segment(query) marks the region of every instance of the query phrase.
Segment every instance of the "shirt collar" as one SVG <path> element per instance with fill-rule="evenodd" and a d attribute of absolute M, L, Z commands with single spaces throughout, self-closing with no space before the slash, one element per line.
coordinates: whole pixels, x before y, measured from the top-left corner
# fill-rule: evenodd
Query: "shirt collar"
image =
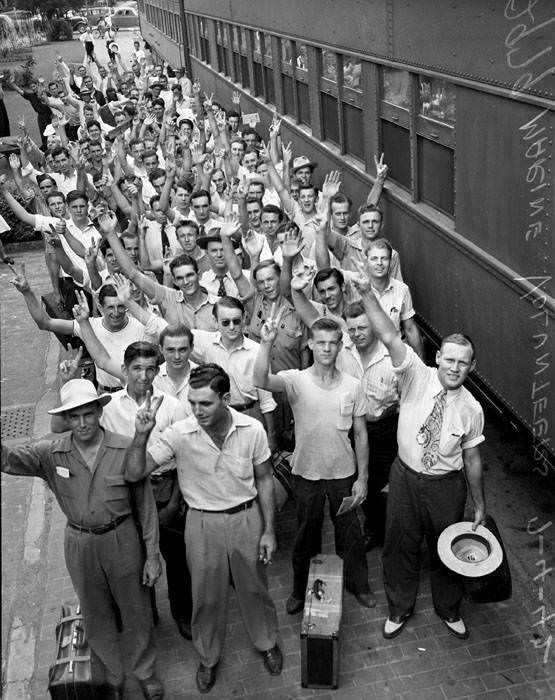
<path fill-rule="evenodd" d="M 227 348 L 223 344 L 221 337 L 221 333 L 218 331 L 214 331 L 213 344 L 219 345 L 227 351 Z M 246 348 L 246 337 L 243 333 L 241 346 L 239 346 L 232 348 L 232 352 L 233 351 Z"/>

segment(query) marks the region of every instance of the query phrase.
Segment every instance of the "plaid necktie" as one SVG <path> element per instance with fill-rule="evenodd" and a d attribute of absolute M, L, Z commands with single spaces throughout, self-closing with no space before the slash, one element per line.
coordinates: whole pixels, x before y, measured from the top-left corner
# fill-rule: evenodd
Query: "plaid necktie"
<path fill-rule="evenodd" d="M 417 443 L 423 446 L 422 463 L 426 471 L 429 470 L 437 463 L 438 459 L 439 443 L 446 401 L 447 391 L 444 389 L 436 395 L 434 405 L 431 412 L 424 422 L 416 437 Z"/>
<path fill-rule="evenodd" d="M 225 277 L 216 277 L 219 281 L 219 285 L 218 289 L 217 294 L 218 297 L 222 297 L 227 296 L 227 292 L 224 283 Z"/>

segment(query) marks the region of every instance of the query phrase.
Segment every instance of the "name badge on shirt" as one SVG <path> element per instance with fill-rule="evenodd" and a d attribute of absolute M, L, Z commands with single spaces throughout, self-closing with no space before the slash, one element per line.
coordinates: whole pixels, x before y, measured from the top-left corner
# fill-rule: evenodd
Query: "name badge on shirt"
<path fill-rule="evenodd" d="M 70 478 L 71 475 L 69 469 L 65 467 L 60 466 L 56 466 L 56 473 L 61 477 L 66 478 Z"/>

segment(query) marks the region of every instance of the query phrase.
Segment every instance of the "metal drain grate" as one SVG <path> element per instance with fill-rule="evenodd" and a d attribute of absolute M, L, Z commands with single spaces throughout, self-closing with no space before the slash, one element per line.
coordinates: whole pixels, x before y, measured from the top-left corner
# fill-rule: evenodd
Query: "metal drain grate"
<path fill-rule="evenodd" d="M 32 436 L 34 420 L 35 404 L 23 405 L 10 407 L 1 411 L 1 434 L 2 440 L 21 440 Z"/>

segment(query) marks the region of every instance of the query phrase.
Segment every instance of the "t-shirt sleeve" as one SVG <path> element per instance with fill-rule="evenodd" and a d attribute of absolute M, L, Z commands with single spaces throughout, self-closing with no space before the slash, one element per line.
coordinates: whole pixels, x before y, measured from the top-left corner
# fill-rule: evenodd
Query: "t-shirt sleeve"
<path fill-rule="evenodd" d="M 401 321 L 407 320 L 415 316 L 415 312 L 413 306 L 411 294 L 408 286 L 405 286 L 400 316 Z"/>
<path fill-rule="evenodd" d="M 266 433 L 260 422 L 255 425 L 256 433 L 253 442 L 252 462 L 255 466 L 260 464 L 270 458 L 271 454 Z"/>
<path fill-rule="evenodd" d="M 368 403 L 361 384 L 359 383 L 355 391 L 353 416 L 356 417 L 364 416 L 368 413 L 369 409 Z"/>
<path fill-rule="evenodd" d="M 279 377 L 284 381 L 285 387 L 285 391 L 287 395 L 289 401 L 292 405 L 295 401 L 297 396 L 296 387 L 296 379 L 298 378 L 299 370 L 292 369 L 290 370 L 283 370 L 278 372 L 277 375 Z"/>
<path fill-rule="evenodd" d="M 484 413 L 479 403 L 471 413 L 469 430 L 465 435 L 461 445 L 462 450 L 469 449 L 478 445 L 483 442 L 484 442 L 485 438 L 483 434 L 484 422 Z"/>

